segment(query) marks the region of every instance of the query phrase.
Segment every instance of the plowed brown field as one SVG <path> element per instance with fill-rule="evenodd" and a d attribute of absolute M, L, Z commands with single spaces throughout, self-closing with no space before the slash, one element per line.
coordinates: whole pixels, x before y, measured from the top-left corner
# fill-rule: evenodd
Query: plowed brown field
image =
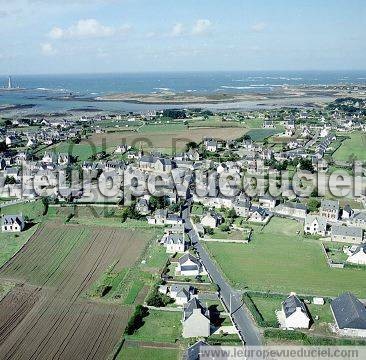
<path fill-rule="evenodd" d="M 118 304 L 109 304 L 88 300 L 84 295 L 89 286 L 99 278 L 109 265 L 116 262 L 116 270 L 133 265 L 146 244 L 147 234 L 123 229 L 66 225 L 55 225 L 49 224 L 40 228 L 18 254 L 0 269 L 0 280 L 7 279 L 18 284 L 0 303 L 0 359 L 104 359 L 110 354 L 123 333 L 132 309 Z"/>

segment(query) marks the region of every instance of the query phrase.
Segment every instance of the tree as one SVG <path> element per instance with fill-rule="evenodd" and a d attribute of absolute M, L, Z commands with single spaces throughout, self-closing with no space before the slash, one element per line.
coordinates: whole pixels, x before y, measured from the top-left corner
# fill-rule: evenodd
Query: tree
<path fill-rule="evenodd" d="M 204 229 L 205 233 L 209 235 L 213 235 L 214 234 L 214 230 L 210 227 L 204 227 Z"/>
<path fill-rule="evenodd" d="M 134 313 L 130 319 L 125 330 L 125 334 L 131 335 L 138 329 L 143 325 L 143 318 L 147 316 L 148 314 L 148 309 L 145 307 L 141 305 L 137 305 Z"/>
<path fill-rule="evenodd" d="M 191 141 L 187 143 L 185 147 L 185 150 L 188 151 L 191 149 L 196 149 L 198 148 L 198 144 L 196 142 L 192 141 Z"/>
<path fill-rule="evenodd" d="M 300 163 L 300 169 L 303 170 L 307 171 L 314 172 L 314 167 L 313 169 L 312 161 L 309 159 L 300 159 L 299 165 Z"/>
<path fill-rule="evenodd" d="M 237 218 L 238 217 L 236 213 L 235 209 L 230 209 L 227 213 L 227 217 L 233 219 Z"/>
<path fill-rule="evenodd" d="M 146 302 L 148 306 L 160 307 L 164 307 L 169 304 L 173 302 L 174 300 L 170 297 L 166 295 L 159 292 L 157 288 L 155 288 L 153 292 L 147 300 L 147 302 Z"/>
<path fill-rule="evenodd" d="M 230 230 L 230 226 L 227 224 L 224 224 L 220 225 L 220 227 L 221 231 L 226 232 L 228 232 Z"/>
<path fill-rule="evenodd" d="M 12 176 L 6 176 L 4 184 L 6 185 L 11 184 L 15 184 L 16 182 L 15 178 Z"/>
<path fill-rule="evenodd" d="M 308 208 L 310 212 L 316 212 L 320 206 L 320 202 L 316 199 L 315 198 L 311 198 L 310 200 L 309 198 L 308 205 L 307 203 L 308 207 Z"/>

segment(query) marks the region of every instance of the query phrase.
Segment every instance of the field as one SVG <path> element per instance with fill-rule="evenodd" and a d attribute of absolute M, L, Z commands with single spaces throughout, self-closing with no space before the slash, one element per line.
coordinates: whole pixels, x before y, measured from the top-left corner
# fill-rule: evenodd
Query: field
<path fill-rule="evenodd" d="M 333 156 L 334 160 L 342 161 L 357 160 L 366 160 L 366 151 L 365 153 L 366 138 L 365 133 L 361 132 L 354 132 L 348 134 L 349 138 L 343 141 L 341 146 L 334 152 Z"/>
<path fill-rule="evenodd" d="M 44 206 L 41 200 L 36 200 L 38 201 L 35 201 L 24 203 L 15 204 L 3 207 L 0 207 L 0 210 L 1 214 L 17 214 L 21 213 L 31 221 L 35 222 L 39 222 L 42 218 L 42 217 L 44 210 Z"/>
<path fill-rule="evenodd" d="M 305 239 L 300 235 L 296 235 L 296 231 L 302 229 L 302 224 L 289 220 L 274 218 L 269 222 L 262 231 L 258 228 L 254 230 L 253 241 L 245 246 L 241 244 L 213 243 L 204 243 L 228 279 L 237 287 L 244 289 L 275 292 L 286 294 L 294 291 L 300 294 L 331 296 L 337 296 L 346 291 L 351 291 L 362 298 L 366 297 L 366 289 L 359 285 L 366 282 L 366 271 L 351 269 L 332 269 L 327 266 L 325 258 L 321 250 L 321 243 L 316 240 Z"/>
<path fill-rule="evenodd" d="M 186 143 L 190 141 L 201 142 L 204 136 L 208 136 L 224 140 L 237 138 L 245 134 L 246 130 L 245 128 L 240 129 L 231 127 L 186 129 L 172 124 L 165 125 L 147 126 L 138 132 L 134 132 L 130 131 L 110 133 L 94 134 L 89 138 L 88 142 L 92 142 L 95 146 L 100 147 L 104 140 L 108 148 L 114 147 L 124 142 L 139 148 L 140 144 L 146 150 L 150 149 L 169 150 L 176 148 L 179 151 L 183 150 Z M 80 144 L 87 144 L 85 141 Z"/>
<path fill-rule="evenodd" d="M 58 225 L 50 223 L 44 226 L 40 225 L 36 232 L 15 257 L 0 269 L 0 282 L 12 282 L 19 284 L 10 291 L 0 303 L 0 351 L 3 358 L 55 358 L 66 359 L 95 358 L 99 359 L 106 358 L 120 339 L 132 311 L 132 306 L 122 306 L 120 302 L 92 301 L 85 294 L 112 264 L 115 271 L 120 272 L 127 268 L 133 267 L 143 251 L 149 238 L 148 233 L 122 229 L 72 225 Z"/>
<path fill-rule="evenodd" d="M 130 359 L 137 360 L 174 360 L 178 359 L 179 351 L 178 349 L 165 349 L 161 348 L 161 349 L 146 347 L 145 348 L 141 347 L 123 347 L 122 351 L 118 354 L 117 360 L 132 360 Z"/>
<path fill-rule="evenodd" d="M 253 129 L 248 131 L 247 134 L 248 135 L 250 136 L 253 141 L 262 141 L 267 138 L 282 131 L 278 129 L 262 128 L 260 129 Z"/>

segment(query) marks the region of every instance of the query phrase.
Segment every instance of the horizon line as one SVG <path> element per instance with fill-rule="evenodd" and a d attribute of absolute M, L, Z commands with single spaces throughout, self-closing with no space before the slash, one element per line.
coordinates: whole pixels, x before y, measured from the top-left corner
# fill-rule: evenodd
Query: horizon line
<path fill-rule="evenodd" d="M 19 76 L 50 76 L 73 75 L 102 75 L 125 74 L 151 74 L 158 73 L 162 74 L 185 73 L 216 73 L 253 72 L 304 72 L 366 72 L 366 69 L 306 69 L 288 70 L 284 69 L 268 70 L 262 70 L 258 69 L 256 70 L 153 70 L 131 71 L 117 71 L 95 72 L 65 72 L 33 73 L 14 73 L 0 74 L 0 77 Z"/>

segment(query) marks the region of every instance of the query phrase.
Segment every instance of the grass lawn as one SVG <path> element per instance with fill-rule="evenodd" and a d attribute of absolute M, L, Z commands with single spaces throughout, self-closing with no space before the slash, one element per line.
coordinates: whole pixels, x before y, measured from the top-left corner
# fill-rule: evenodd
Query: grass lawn
<path fill-rule="evenodd" d="M 37 222 L 41 220 L 43 216 L 44 206 L 41 200 L 38 200 L 33 202 L 16 204 L 4 207 L 0 207 L 0 210 L 1 214 L 18 214 L 22 212 L 23 216 L 27 216 L 31 221 Z"/>
<path fill-rule="evenodd" d="M 247 240 L 248 236 L 248 234 L 242 231 L 237 230 L 223 231 L 218 228 L 214 228 L 214 233 L 211 235 L 207 236 L 207 238 L 215 239 L 228 240 Z"/>
<path fill-rule="evenodd" d="M 192 207 L 191 212 L 192 215 L 203 215 L 204 211 L 204 207 L 202 205 L 198 204 L 194 204 Z"/>
<path fill-rule="evenodd" d="M 117 360 L 132 360 L 130 359 L 139 360 L 173 360 L 178 359 L 179 353 L 179 349 L 168 349 L 160 348 L 162 349 L 153 348 L 149 348 L 127 347 L 123 347 L 117 356 Z"/>
<path fill-rule="evenodd" d="M 134 281 L 125 299 L 124 300 L 124 304 L 127 305 L 132 305 L 135 301 L 135 300 L 139 293 L 142 289 L 144 285 L 144 284 L 141 280 L 137 279 L 138 280 Z"/>
<path fill-rule="evenodd" d="M 17 253 L 33 234 L 37 228 L 37 224 L 31 228 L 27 230 L 20 233 L 0 233 L 0 266 L 4 265 L 11 257 Z"/>
<path fill-rule="evenodd" d="M 179 311 L 176 312 L 159 310 L 157 311 L 153 310 L 149 310 L 149 315 L 144 318 L 144 322 L 143 326 L 139 329 L 132 335 L 126 335 L 126 338 L 129 338 L 137 340 L 157 342 L 173 343 L 180 339 L 182 335 L 182 323 L 181 325 L 182 313 Z"/>
<path fill-rule="evenodd" d="M 353 132 L 348 134 L 349 139 L 344 140 L 341 146 L 334 152 L 333 157 L 335 160 L 342 161 L 347 161 L 353 158 L 359 160 L 366 160 L 366 153 L 364 149 L 366 144 L 366 135 L 362 132 Z"/>
<path fill-rule="evenodd" d="M 161 269 L 165 266 L 167 259 L 168 261 L 169 256 L 166 252 L 166 251 L 165 247 L 156 242 L 153 242 L 147 251 L 145 259 L 146 263 L 140 265 L 143 270 L 146 269 L 152 268 L 157 270 L 157 271 Z"/>
<path fill-rule="evenodd" d="M 261 128 L 259 129 L 252 129 L 247 132 L 246 135 L 249 135 L 253 141 L 262 141 L 267 138 L 273 135 L 281 132 L 281 130 L 279 129 L 273 129 Z"/>
<path fill-rule="evenodd" d="M 331 296 L 337 296 L 346 291 L 351 291 L 362 298 L 366 297 L 366 288 L 359 285 L 366 282 L 366 271 L 354 269 L 332 269 L 328 267 L 319 242 L 312 240 L 306 240 L 300 235 L 296 235 L 296 231 L 302 228 L 302 224 L 295 221 L 274 217 L 262 231 L 255 229 L 252 242 L 245 246 L 229 243 L 204 243 L 225 274 L 234 286 L 242 289 L 246 288 L 252 290 L 277 292 L 286 294 L 294 291 L 300 294 Z"/>
<path fill-rule="evenodd" d="M 61 143 L 54 147 L 53 151 L 60 153 L 68 153 L 73 156 L 78 158 L 79 161 L 84 161 L 86 160 L 92 155 L 103 150 L 104 149 L 100 146 L 93 146 L 90 144 L 72 144 L 65 142 L 67 143 Z"/>

